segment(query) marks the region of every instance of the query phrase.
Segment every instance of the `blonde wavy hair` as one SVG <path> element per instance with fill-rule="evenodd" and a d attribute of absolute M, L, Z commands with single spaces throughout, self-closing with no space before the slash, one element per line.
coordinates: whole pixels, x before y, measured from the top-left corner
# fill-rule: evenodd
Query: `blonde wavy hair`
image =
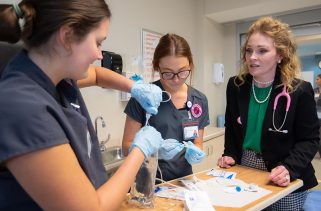
<path fill-rule="evenodd" d="M 277 53 L 279 53 L 283 60 L 277 66 L 276 74 L 280 74 L 281 83 L 276 86 L 281 86 L 285 83 L 289 92 L 294 91 L 296 87 L 293 87 L 292 83 L 296 77 L 298 77 L 300 70 L 300 62 L 296 52 L 297 48 L 292 32 L 288 24 L 281 22 L 281 21 L 271 17 L 261 17 L 251 25 L 247 33 L 246 40 L 244 44 L 241 49 L 242 56 L 241 61 L 241 66 L 240 71 L 237 78 L 241 81 L 237 85 L 239 86 L 244 84 L 246 76 L 250 73 L 246 64 L 245 52 L 250 36 L 256 33 L 261 33 L 273 39 L 276 49 Z"/>

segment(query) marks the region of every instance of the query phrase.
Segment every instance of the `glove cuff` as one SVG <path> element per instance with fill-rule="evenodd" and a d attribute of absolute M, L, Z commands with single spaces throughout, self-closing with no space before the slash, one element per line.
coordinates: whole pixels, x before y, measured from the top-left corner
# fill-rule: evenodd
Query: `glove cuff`
<path fill-rule="evenodd" d="M 135 81 L 130 91 L 131 96 L 135 98 L 139 96 L 139 91 L 137 86 L 140 84 L 142 84 L 142 81 Z"/>
<path fill-rule="evenodd" d="M 143 149 L 140 149 L 142 148 L 134 143 L 132 143 L 129 149 L 129 154 L 131 152 L 133 148 L 137 147 L 144 155 L 145 161 L 147 157 L 146 154 Z"/>

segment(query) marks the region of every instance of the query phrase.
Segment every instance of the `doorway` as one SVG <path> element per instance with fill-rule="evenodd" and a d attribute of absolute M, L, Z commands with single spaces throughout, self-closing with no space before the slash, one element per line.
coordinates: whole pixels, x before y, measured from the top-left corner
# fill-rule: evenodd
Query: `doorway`
<path fill-rule="evenodd" d="M 302 76 L 305 80 L 310 82 L 315 89 L 316 86 L 315 81 L 318 74 L 321 74 L 321 22 L 316 22 L 314 23 L 305 24 L 303 25 L 291 26 L 298 46 L 298 53 L 301 63 Z"/>

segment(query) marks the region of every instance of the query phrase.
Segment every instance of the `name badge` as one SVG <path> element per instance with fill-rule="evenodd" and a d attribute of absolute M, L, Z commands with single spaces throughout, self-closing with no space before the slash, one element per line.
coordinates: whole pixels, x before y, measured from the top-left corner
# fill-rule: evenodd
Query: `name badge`
<path fill-rule="evenodd" d="M 195 139 L 199 137 L 198 126 L 199 122 L 192 119 L 189 110 L 188 112 L 188 119 L 184 119 L 182 123 L 183 130 L 184 134 L 184 140 L 188 140 Z"/>
<path fill-rule="evenodd" d="M 189 127 L 184 127 L 184 139 L 186 140 L 195 139 L 199 137 L 198 130 L 198 126 L 187 126 Z"/>

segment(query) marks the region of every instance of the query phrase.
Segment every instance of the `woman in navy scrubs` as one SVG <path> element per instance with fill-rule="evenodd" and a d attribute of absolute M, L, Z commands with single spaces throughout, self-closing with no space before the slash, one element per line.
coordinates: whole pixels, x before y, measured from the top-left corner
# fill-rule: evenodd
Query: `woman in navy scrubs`
<path fill-rule="evenodd" d="M 144 159 L 157 151 L 163 140 L 160 134 L 152 127 L 144 127 L 136 135 L 128 157 L 112 178 L 107 181 L 106 172 L 102 163 L 98 141 L 96 137 L 85 105 L 75 81 L 86 78 L 88 74 L 88 66 L 97 59 L 102 59 L 101 46 L 107 35 L 111 13 L 104 0 L 48 0 L 44 1 L 32 0 L 23 0 L 19 4 L 11 5 L 0 5 L 0 40 L 12 43 L 22 39 L 24 48 L 7 66 L 3 73 L 0 84 L 0 210 L 117 210 L 121 205 Z M 131 92 L 133 96 L 137 96 L 141 91 L 145 93 L 146 98 L 137 97 L 139 102 L 150 112 L 156 114 L 162 96 L 161 91 L 157 86 L 133 82 L 110 71 L 105 74 L 103 79 L 97 74 L 97 81 L 105 81 L 104 86 Z M 18 26 L 21 19 L 25 24 Z"/>
<path fill-rule="evenodd" d="M 190 144 L 195 145 L 194 149 L 202 152 L 193 154 L 202 156 L 195 162 L 189 162 L 189 155 L 185 149 L 178 152 L 172 159 L 159 159 L 159 166 L 162 174 L 158 173 L 157 177 L 167 181 L 188 175 L 193 173 L 191 165 L 201 161 L 204 155 L 202 151 L 204 128 L 209 124 L 208 105 L 206 96 L 202 93 L 194 88 L 186 84 L 186 81 L 192 72 L 194 67 L 191 50 L 186 40 L 182 37 L 175 34 L 165 34 L 160 40 L 154 52 L 153 65 L 153 70 L 160 73 L 160 80 L 153 82 L 163 90 L 167 91 L 171 96 L 171 100 L 167 102 L 161 103 L 158 114 L 150 117 L 149 124 L 157 129 L 162 135 L 165 140 L 169 145 L 173 144 L 173 139 L 177 141 L 174 145 L 178 145 L 179 150 L 183 148 L 183 141 L 191 141 Z M 133 97 L 129 102 L 125 109 L 127 115 L 123 139 L 123 147 L 125 153 L 128 150 L 136 132 L 145 125 L 146 119 L 146 113 Z M 164 93 L 163 99 L 167 99 L 168 95 Z M 172 154 L 169 150 L 167 157 Z"/>

